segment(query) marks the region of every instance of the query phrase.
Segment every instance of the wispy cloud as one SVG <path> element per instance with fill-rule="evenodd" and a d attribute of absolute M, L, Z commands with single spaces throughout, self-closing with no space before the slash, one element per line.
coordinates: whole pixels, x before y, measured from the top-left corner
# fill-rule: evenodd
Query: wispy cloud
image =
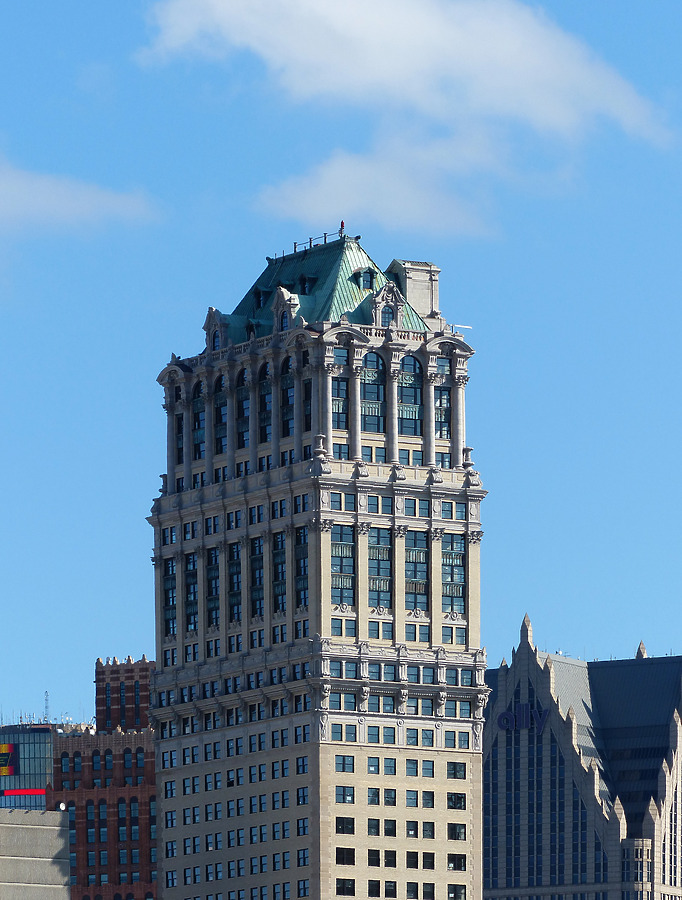
<path fill-rule="evenodd" d="M 140 56 L 147 61 L 169 59 L 181 54 L 218 58 L 238 51 L 254 53 L 293 102 L 322 101 L 381 112 L 382 124 L 390 116 L 399 131 L 409 122 L 413 140 L 387 148 L 375 133 L 372 148 L 363 156 L 341 148 L 311 171 L 265 191 L 262 199 L 273 209 L 281 208 L 305 218 L 333 211 L 324 197 L 348 199 L 348 187 L 360 207 L 360 186 L 372 182 L 375 219 L 382 204 L 387 208 L 386 221 L 394 215 L 396 183 L 388 176 L 404 174 L 404 200 L 419 217 L 427 199 L 413 176 L 418 154 L 421 158 L 421 181 L 439 184 L 438 207 L 452 203 L 452 211 L 443 210 L 455 231 L 477 226 L 477 217 L 462 199 L 462 189 L 475 171 L 499 178 L 508 161 L 498 147 L 512 150 L 517 165 L 522 164 L 519 133 L 570 146 L 604 120 L 643 140 L 663 144 L 668 137 L 659 113 L 631 84 L 580 40 L 561 29 L 537 8 L 515 0 L 346 0 L 341 4 L 313 0 L 161 0 L 153 6 L 154 40 Z M 485 147 L 482 156 L 471 155 L 472 143 L 460 137 L 469 129 Z"/>
<path fill-rule="evenodd" d="M 155 216 L 153 204 L 142 192 L 118 192 L 65 176 L 33 172 L 16 167 L 0 156 L 0 230 L 5 231 L 100 224 L 112 220 L 147 221 Z"/>

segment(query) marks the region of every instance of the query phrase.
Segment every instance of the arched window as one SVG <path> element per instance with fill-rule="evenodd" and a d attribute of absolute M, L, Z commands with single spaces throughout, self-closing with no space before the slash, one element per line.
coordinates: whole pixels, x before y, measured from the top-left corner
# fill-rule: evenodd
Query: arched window
<path fill-rule="evenodd" d="M 93 771 L 101 771 L 101 758 L 99 750 L 94 750 L 92 754 L 92 765 Z"/>
<path fill-rule="evenodd" d="M 381 327 L 385 328 L 390 326 L 394 319 L 394 313 L 392 307 L 388 306 L 384 306 L 381 312 Z"/>
<path fill-rule="evenodd" d="M 70 759 L 68 753 L 62 753 L 61 758 L 61 773 L 65 774 L 70 772 Z"/>
<path fill-rule="evenodd" d="M 401 372 L 398 387 L 398 434 L 419 436 L 423 433 L 422 380 L 422 366 L 416 357 L 410 355 L 402 358 L 400 365 Z"/>
<path fill-rule="evenodd" d="M 94 801 L 88 800 L 86 803 L 86 818 L 88 822 L 94 822 L 95 816 L 95 812 Z"/>
<path fill-rule="evenodd" d="M 258 435 L 259 443 L 266 443 L 270 441 L 272 436 L 272 423 L 271 419 L 272 401 L 272 388 L 270 380 L 270 370 L 269 366 L 266 362 L 260 369 L 258 379 L 258 410 L 259 414 L 258 421 L 259 426 Z"/>
<path fill-rule="evenodd" d="M 220 334 L 218 330 L 214 330 L 212 337 L 212 351 L 216 351 L 220 349 Z"/>
<path fill-rule="evenodd" d="M 249 440 L 250 434 L 249 430 L 250 406 L 250 391 L 247 381 L 247 374 L 246 369 L 242 369 L 238 374 L 236 381 L 235 421 L 237 437 L 237 449 L 244 449 L 249 447 Z"/>
<path fill-rule="evenodd" d="M 132 750 L 129 748 L 125 748 L 123 756 L 124 756 L 124 769 L 132 769 Z"/>
<path fill-rule="evenodd" d="M 139 819 L 139 802 L 137 797 L 132 797 L 130 801 L 130 815 L 131 819 Z"/>
<path fill-rule="evenodd" d="M 144 750 L 141 746 L 136 749 L 136 768 L 144 768 Z"/>
<path fill-rule="evenodd" d="M 202 396 L 204 388 L 203 382 L 199 381 L 193 386 L 192 397 L 193 399 L 197 399 Z"/>
<path fill-rule="evenodd" d="M 82 760 L 80 752 L 76 751 L 74 754 L 74 760 L 73 758 L 74 766 L 74 772 L 79 774 L 82 770 Z"/>
<path fill-rule="evenodd" d="M 289 326 L 289 316 L 288 311 L 284 310 L 281 314 L 280 319 L 280 331 L 284 331 L 288 330 Z"/>
<path fill-rule="evenodd" d="M 220 375 L 215 379 L 214 390 L 216 394 L 225 390 L 225 375 Z"/>
<path fill-rule="evenodd" d="M 118 814 L 118 819 L 124 821 L 126 818 L 126 800 L 123 798 L 119 798 L 117 806 Z"/>
<path fill-rule="evenodd" d="M 105 770 L 113 770 L 113 753 L 111 749 L 107 749 L 105 752 Z"/>
<path fill-rule="evenodd" d="M 98 817 L 101 824 L 106 823 L 107 813 L 107 804 L 105 800 L 100 800 L 98 804 Z"/>
<path fill-rule="evenodd" d="M 363 431 L 374 433 L 385 433 L 385 409 L 386 373 L 384 361 L 377 353 L 369 352 L 363 357 L 363 368 L 361 374 L 361 427 Z"/>

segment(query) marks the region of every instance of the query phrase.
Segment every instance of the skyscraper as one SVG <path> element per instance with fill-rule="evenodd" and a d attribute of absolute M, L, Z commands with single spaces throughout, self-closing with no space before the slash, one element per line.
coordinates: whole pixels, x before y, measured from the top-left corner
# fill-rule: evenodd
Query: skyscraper
<path fill-rule="evenodd" d="M 480 897 L 480 785 L 485 656 L 480 648 L 479 599 L 480 502 L 485 494 L 466 447 L 464 395 L 472 349 L 444 319 L 439 309 L 438 268 L 430 263 L 395 260 L 382 272 L 355 239 L 340 233 L 272 259 L 231 315 L 210 308 L 204 324 L 205 345 L 195 357 L 173 358 L 160 374 L 167 416 L 167 473 L 150 518 L 155 534 L 157 668 L 150 715 L 157 734 L 161 874 L 164 899 L 275 900 L 345 896 L 461 900 Z"/>

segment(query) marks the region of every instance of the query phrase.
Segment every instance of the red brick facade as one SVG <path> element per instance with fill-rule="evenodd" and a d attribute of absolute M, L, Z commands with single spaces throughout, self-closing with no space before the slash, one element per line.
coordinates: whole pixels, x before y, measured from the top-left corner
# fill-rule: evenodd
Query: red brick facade
<path fill-rule="evenodd" d="M 63 802 L 69 811 L 72 900 L 154 900 L 157 896 L 155 765 L 153 733 L 147 725 L 147 711 L 149 700 L 149 678 L 153 663 L 146 660 L 134 663 L 129 659 L 125 664 L 97 662 L 96 679 L 96 703 L 98 728 L 83 726 L 55 730 L 53 738 L 53 783 L 47 790 L 47 809 L 53 809 Z M 98 727 L 108 720 L 114 723 L 112 727 Z M 126 723 L 128 730 L 122 730 L 121 721 Z M 135 719 L 145 724 L 134 726 Z M 122 707 L 120 696 L 126 697 Z"/>

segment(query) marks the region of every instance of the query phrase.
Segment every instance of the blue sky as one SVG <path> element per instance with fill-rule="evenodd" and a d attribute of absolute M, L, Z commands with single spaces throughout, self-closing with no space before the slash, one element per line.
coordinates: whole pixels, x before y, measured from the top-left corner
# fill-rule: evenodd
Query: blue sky
<path fill-rule="evenodd" d="M 156 376 L 170 356 L 196 353 L 207 306 L 231 310 L 272 255 L 344 221 L 380 265 L 395 257 L 434 260 L 441 268 L 441 303 L 450 321 L 468 325 L 476 355 L 467 392 L 469 439 L 489 493 L 484 512 L 483 633 L 492 665 L 511 652 L 524 612 L 530 613 L 539 647 L 588 658 L 632 655 L 642 638 L 651 654 L 682 653 L 679 629 L 680 466 L 680 255 L 682 74 L 676 38 L 682 28 L 679 2 L 522 3 L 518 0 L 355 0 L 333 5 L 305 0 L 143 0 L 111 7 L 75 0 L 69 3 L 7 4 L 0 18 L 0 335 L 5 374 L 2 394 L 3 550 L 0 714 L 5 722 L 42 711 L 47 689 L 52 716 L 91 717 L 93 664 L 97 656 L 153 655 L 152 532 L 145 520 L 165 466 L 165 423 Z"/>

